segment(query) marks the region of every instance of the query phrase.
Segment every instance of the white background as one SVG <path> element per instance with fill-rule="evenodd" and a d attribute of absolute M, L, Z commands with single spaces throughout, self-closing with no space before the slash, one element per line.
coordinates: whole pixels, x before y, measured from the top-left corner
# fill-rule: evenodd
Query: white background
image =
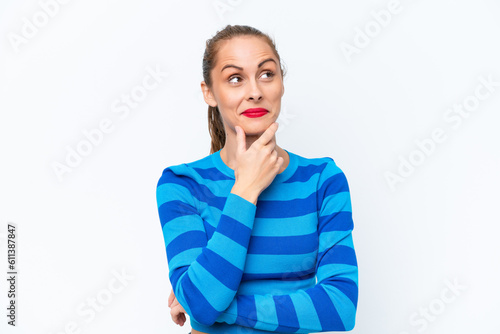
<path fill-rule="evenodd" d="M 491 0 L 457 1 L 401 0 L 383 27 L 373 15 L 389 8 L 391 1 L 251 1 L 247 0 L 195 1 L 67 1 L 48 17 L 39 1 L 2 0 L 0 7 L 0 161 L 0 261 L 2 269 L 0 284 L 0 333 L 188 333 L 189 322 L 180 328 L 171 321 L 167 304 L 170 287 L 164 243 L 155 198 L 156 184 L 166 166 L 197 160 L 209 154 L 210 144 L 207 122 L 207 108 L 200 91 L 202 57 L 206 41 L 227 24 L 249 24 L 273 36 L 287 71 L 277 142 L 282 148 L 309 158 L 331 156 L 347 176 L 350 186 L 355 227 L 353 235 L 359 268 L 359 303 L 354 333 L 391 334 L 438 333 L 498 333 L 499 296 L 499 171 L 500 43 L 499 2 Z M 7 223 L 17 225 L 17 328 L 7 326 Z M 114 126 L 71 171 L 58 178 L 53 163 L 65 164 L 68 152 L 87 140 L 82 131 L 95 129 L 107 118 Z M 116 112 L 123 93 L 139 92 L 148 67 L 168 74 L 128 113 Z M 480 103 L 461 122 L 446 120 L 450 107 L 475 101 Z M 398 172 L 404 159 L 415 161 L 413 169 L 391 188 L 385 174 Z M 446 138 L 423 153 L 415 141 L 428 141 L 440 128 Z M 497 86 L 478 88 L 489 97 L 479 100 L 474 95 L 483 78 L 490 78 Z M 347 56 L 341 46 L 357 46 L 357 52 Z M 115 281 L 116 272 L 125 272 L 124 281 Z M 99 309 L 90 318 L 93 297 Z M 219 13 L 214 5 L 228 4 L 225 11 Z M 28 22 L 36 22 L 35 30 L 27 29 Z M 367 29 L 371 37 L 363 39 L 361 33 Z"/>

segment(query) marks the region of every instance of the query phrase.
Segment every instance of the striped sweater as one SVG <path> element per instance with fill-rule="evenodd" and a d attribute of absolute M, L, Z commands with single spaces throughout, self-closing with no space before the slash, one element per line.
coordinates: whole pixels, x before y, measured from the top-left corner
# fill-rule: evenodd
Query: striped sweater
<path fill-rule="evenodd" d="M 287 151 L 290 158 L 289 164 L 260 195 L 256 204 L 230 192 L 235 182 L 234 171 L 222 161 L 220 150 L 199 160 L 165 168 L 157 184 L 156 194 L 158 211 L 165 243 L 170 282 L 177 299 L 189 315 L 192 328 L 207 333 L 263 333 L 267 332 L 290 333 L 304 333 L 328 331 L 349 331 L 354 329 L 358 295 L 358 266 L 352 238 L 353 222 L 348 182 L 343 172 L 330 157 L 306 158 Z"/>

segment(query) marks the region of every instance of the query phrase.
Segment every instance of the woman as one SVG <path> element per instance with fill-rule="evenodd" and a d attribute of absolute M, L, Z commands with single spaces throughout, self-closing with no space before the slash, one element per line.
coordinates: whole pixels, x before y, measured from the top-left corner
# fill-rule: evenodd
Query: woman
<path fill-rule="evenodd" d="M 209 130 L 212 137 L 211 154 L 201 159 L 165 168 L 157 184 L 157 204 L 165 242 L 172 290 L 169 299 L 172 320 L 182 326 L 186 320 L 185 313 L 189 314 L 193 333 L 235 333 L 348 331 L 354 329 L 358 295 L 358 267 L 352 239 L 353 224 L 349 188 L 345 175 L 330 157 L 306 158 L 283 149 L 276 144 L 277 119 L 280 113 L 284 72 L 274 42 L 265 34 L 250 26 L 228 25 L 207 42 L 203 63 L 204 81 L 200 84 L 208 106 Z"/>

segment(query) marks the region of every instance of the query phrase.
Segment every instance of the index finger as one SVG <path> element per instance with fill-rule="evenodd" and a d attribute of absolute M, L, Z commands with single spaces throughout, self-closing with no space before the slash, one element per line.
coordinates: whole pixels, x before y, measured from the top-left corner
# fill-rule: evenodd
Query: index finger
<path fill-rule="evenodd" d="M 265 145 L 272 139 L 278 128 L 278 124 L 279 123 L 275 122 L 271 124 L 266 130 L 254 143 L 257 142 L 262 145 L 264 146 Z"/>

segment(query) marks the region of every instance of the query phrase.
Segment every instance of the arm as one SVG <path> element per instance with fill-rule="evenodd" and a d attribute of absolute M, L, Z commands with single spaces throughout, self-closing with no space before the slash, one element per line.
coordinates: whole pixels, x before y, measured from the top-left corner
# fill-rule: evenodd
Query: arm
<path fill-rule="evenodd" d="M 166 168 L 158 182 L 156 191 L 157 205 L 165 243 L 169 270 L 169 278 L 177 300 L 191 317 L 200 323 L 209 326 L 213 324 L 222 311 L 228 307 L 235 295 L 242 277 L 249 241 L 255 217 L 256 205 L 233 193 L 229 193 L 226 200 L 222 197 L 212 196 L 215 211 L 217 206 L 221 211 L 220 220 L 212 236 L 208 242 L 203 220 L 197 209 L 199 186 L 195 181 L 188 177 L 181 175 L 176 175 L 170 168 Z M 210 192 L 208 188 L 203 192 Z"/>
<path fill-rule="evenodd" d="M 298 332 L 349 331 L 354 329 L 358 295 L 358 272 L 357 261 L 352 239 L 352 232 L 353 226 L 351 204 L 347 180 L 344 174 L 331 159 L 321 174 L 318 185 L 318 220 L 319 246 L 316 265 L 317 284 L 311 288 L 298 290 L 289 294 L 273 295 L 272 293 L 263 295 L 237 295 L 229 306 L 217 320 L 218 321 L 262 330 L 282 332 Z"/>

